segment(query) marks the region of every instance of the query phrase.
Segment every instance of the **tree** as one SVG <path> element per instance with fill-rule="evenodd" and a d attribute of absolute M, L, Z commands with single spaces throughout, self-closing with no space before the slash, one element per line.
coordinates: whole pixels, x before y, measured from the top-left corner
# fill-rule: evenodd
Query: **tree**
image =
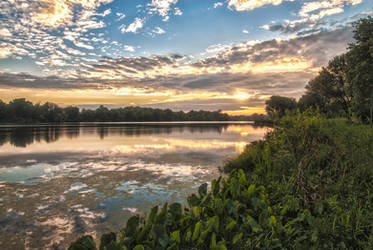
<path fill-rule="evenodd" d="M 364 122 L 368 121 L 370 117 L 370 111 L 373 95 L 373 22 L 373 17 L 367 17 L 354 23 L 354 35 L 355 43 L 350 44 L 348 53 L 347 54 L 347 59 L 349 67 L 347 74 L 347 79 L 351 85 L 350 91 L 352 96 L 352 102 L 351 104 L 354 115 Z"/>
<path fill-rule="evenodd" d="M 285 114 L 286 110 L 295 110 L 297 107 L 297 103 L 295 99 L 293 98 L 286 97 L 280 96 L 271 96 L 271 98 L 270 99 L 266 101 L 266 110 L 268 115 L 273 118 L 277 115 L 281 117 Z"/>
<path fill-rule="evenodd" d="M 109 112 L 108 108 L 107 108 L 102 105 L 100 105 L 99 108 L 97 108 L 95 112 L 96 112 L 96 121 L 108 121 L 109 119 Z"/>
<path fill-rule="evenodd" d="M 55 104 L 53 103 L 47 102 L 40 107 L 41 111 L 41 115 L 43 123 L 44 122 L 62 122 L 65 120 L 65 116 L 62 109 Z"/>
<path fill-rule="evenodd" d="M 73 122 L 78 122 L 79 120 L 79 108 L 71 106 L 64 108 L 64 110 L 63 110 L 66 116 L 66 121 Z"/>
<path fill-rule="evenodd" d="M 307 91 L 305 95 L 302 96 L 299 102 L 299 107 L 302 111 L 308 107 L 318 107 L 323 112 L 331 116 L 344 116 L 349 117 L 351 108 L 351 98 L 350 85 L 346 79 L 346 77 L 348 66 L 346 62 L 345 55 L 337 56 L 330 60 L 327 67 L 323 67 L 322 69 L 316 77 L 309 81 L 306 87 Z"/>
<path fill-rule="evenodd" d="M 10 121 L 17 122 L 21 122 L 30 121 L 32 120 L 33 110 L 33 104 L 25 99 L 26 98 L 18 98 L 20 99 L 15 99 L 8 103 L 8 109 Z"/>
<path fill-rule="evenodd" d="M 0 121 L 6 121 L 7 117 L 6 116 L 7 111 L 6 113 L 6 105 L 1 99 L 0 102 Z"/>

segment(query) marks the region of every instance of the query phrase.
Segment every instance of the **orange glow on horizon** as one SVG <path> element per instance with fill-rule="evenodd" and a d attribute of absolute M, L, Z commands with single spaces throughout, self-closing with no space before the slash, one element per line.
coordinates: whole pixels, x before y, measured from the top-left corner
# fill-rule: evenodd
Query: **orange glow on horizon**
<path fill-rule="evenodd" d="M 241 115 L 251 115 L 255 113 L 260 114 L 266 114 L 265 108 L 264 106 L 262 107 L 246 107 L 245 109 L 235 110 L 225 110 L 221 112 L 226 113 L 229 115 L 234 115 L 232 116 Z"/>

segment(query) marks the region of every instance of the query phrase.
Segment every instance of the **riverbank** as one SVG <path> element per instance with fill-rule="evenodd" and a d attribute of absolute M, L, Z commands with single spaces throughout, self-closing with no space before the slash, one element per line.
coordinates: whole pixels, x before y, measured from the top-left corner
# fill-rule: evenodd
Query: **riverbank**
<path fill-rule="evenodd" d="M 213 180 L 209 188 L 207 184 L 201 185 L 197 194 L 190 195 L 184 208 L 178 202 L 170 205 L 164 204 L 162 208 L 154 207 L 146 218 L 137 216 L 132 217 L 128 220 L 127 225 L 121 232 L 106 234 L 101 237 L 101 247 L 132 249 L 264 249 L 275 248 L 298 249 L 371 249 L 373 245 L 373 131 L 369 126 L 352 123 L 343 119 L 327 119 L 316 113 L 305 113 L 284 117 L 264 139 L 250 144 L 240 156 L 230 161 L 225 165 L 224 170 L 230 176 L 226 179 Z M 86 236 L 73 243 L 70 249 L 96 249 L 91 236 Z"/>

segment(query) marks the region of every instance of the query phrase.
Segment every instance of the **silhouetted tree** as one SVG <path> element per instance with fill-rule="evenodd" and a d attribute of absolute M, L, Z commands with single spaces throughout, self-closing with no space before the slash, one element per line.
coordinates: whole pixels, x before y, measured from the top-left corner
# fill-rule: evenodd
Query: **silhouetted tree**
<path fill-rule="evenodd" d="M 297 103 L 295 99 L 293 98 L 286 97 L 280 96 L 271 96 L 269 100 L 266 101 L 266 111 L 269 116 L 273 118 L 276 114 L 277 115 L 281 118 L 285 114 L 286 110 L 295 110 L 297 107 Z"/>

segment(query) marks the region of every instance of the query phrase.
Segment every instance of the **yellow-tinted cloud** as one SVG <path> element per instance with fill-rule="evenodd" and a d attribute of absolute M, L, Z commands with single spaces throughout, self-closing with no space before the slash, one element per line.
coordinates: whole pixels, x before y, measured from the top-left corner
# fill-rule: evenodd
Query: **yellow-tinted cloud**
<path fill-rule="evenodd" d="M 114 69 L 110 67 L 104 68 L 99 68 L 99 70 L 87 70 L 82 73 L 89 78 L 95 78 L 111 80 L 122 79 L 125 77 L 136 79 L 153 79 L 159 77 L 198 75 L 205 75 L 221 73 L 258 73 L 256 74 L 267 73 L 296 72 L 306 70 L 313 70 L 312 63 L 304 58 L 299 57 L 285 57 L 287 58 L 276 59 L 258 63 L 253 62 L 248 59 L 248 60 L 242 63 L 238 63 L 227 66 L 208 65 L 201 67 L 190 64 L 168 64 L 156 66 L 146 70 L 137 70 L 137 71 L 122 65 Z"/>
<path fill-rule="evenodd" d="M 253 9 L 261 7 L 268 4 L 277 5 L 281 4 L 284 1 L 282 0 L 229 0 L 228 5 L 231 8 L 233 8 L 238 11 L 253 10 Z"/>
<path fill-rule="evenodd" d="M 264 106 L 262 107 L 247 107 L 237 110 L 223 110 L 222 112 L 226 113 L 230 115 L 250 115 L 254 113 L 263 114 L 267 113 L 266 112 Z"/>
<path fill-rule="evenodd" d="M 172 90 L 161 90 L 137 88 L 127 88 L 89 89 L 56 90 L 40 89 L 37 92 L 31 89 L 23 88 L 18 88 L 17 91 L 11 91 L 8 89 L 0 89 L 0 100 L 7 102 L 16 98 L 26 98 L 33 102 L 47 101 L 54 102 L 60 105 L 65 106 L 73 104 L 76 105 L 97 105 L 102 103 L 112 105 L 141 105 L 157 103 L 165 103 L 179 101 L 195 100 L 230 99 L 245 103 L 251 98 L 255 96 L 253 93 L 246 92 L 242 90 L 237 90 L 231 94 L 213 91 L 191 91 L 187 93 L 179 92 Z"/>
<path fill-rule="evenodd" d="M 65 25 L 70 22 L 73 18 L 73 11 L 74 5 L 80 5 L 83 9 L 87 9 L 91 10 L 95 9 L 102 4 L 111 2 L 113 0 L 44 0 L 40 2 L 43 7 L 39 10 L 41 13 L 35 13 L 32 17 L 32 21 L 39 23 L 45 26 L 56 27 L 61 25 Z"/>
<path fill-rule="evenodd" d="M 0 59 L 4 58 L 8 58 L 11 54 L 12 56 L 12 51 L 7 47 L 0 47 Z"/>
<path fill-rule="evenodd" d="M 40 13 L 33 16 L 33 21 L 42 24 L 46 26 L 50 26 L 55 27 L 72 19 L 72 12 L 71 7 L 68 1 L 62 0 L 54 0 L 52 1 L 48 1 L 44 2 L 48 7 L 46 8 Z"/>

